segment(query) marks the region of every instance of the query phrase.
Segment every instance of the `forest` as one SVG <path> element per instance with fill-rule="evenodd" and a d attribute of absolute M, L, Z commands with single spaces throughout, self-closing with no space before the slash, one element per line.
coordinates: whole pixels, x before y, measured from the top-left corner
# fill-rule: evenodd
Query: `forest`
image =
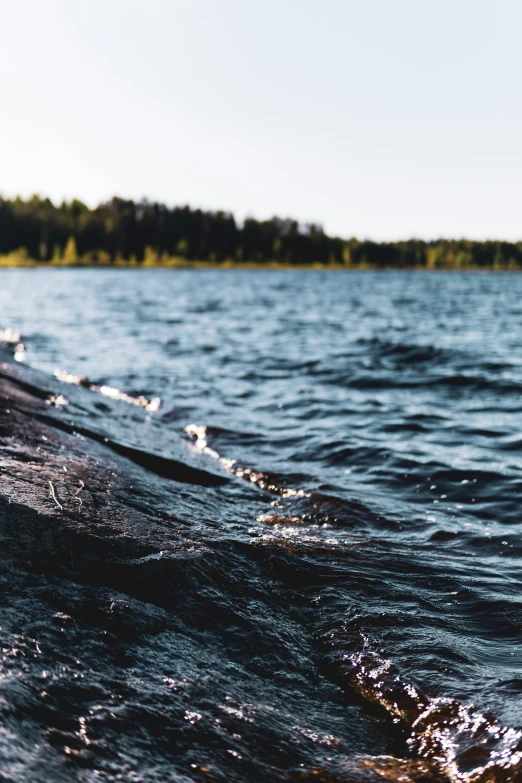
<path fill-rule="evenodd" d="M 0 265 L 7 266 L 160 266 L 222 265 L 355 268 L 498 269 L 517 269 L 522 267 L 522 241 L 514 243 L 499 240 L 477 241 L 462 239 L 442 239 L 431 241 L 416 239 L 392 242 L 381 242 L 328 236 L 319 224 L 302 224 L 292 219 L 273 218 L 261 221 L 250 217 L 239 223 L 230 212 L 193 209 L 188 206 L 171 207 L 147 200 L 135 201 L 116 197 L 92 209 L 76 199 L 56 205 L 49 199 L 35 196 L 25 200 L 0 198 Z"/>

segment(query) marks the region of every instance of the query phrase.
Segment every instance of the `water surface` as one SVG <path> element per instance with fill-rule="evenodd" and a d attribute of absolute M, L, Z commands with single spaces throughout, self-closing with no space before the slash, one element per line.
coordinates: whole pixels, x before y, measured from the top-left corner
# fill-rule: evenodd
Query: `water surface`
<path fill-rule="evenodd" d="M 455 780 L 518 780 L 521 761 L 522 636 L 520 509 L 522 481 L 522 358 L 521 354 L 522 276 L 512 274 L 198 270 L 66 270 L 0 270 L 0 322 L 21 331 L 28 364 L 52 373 L 57 367 L 136 396 L 161 397 L 162 406 L 153 416 L 167 439 L 189 438 L 210 459 L 221 459 L 232 480 L 198 531 L 202 541 L 238 542 L 273 559 L 271 576 L 280 600 L 294 606 L 296 628 L 267 624 L 266 633 L 274 651 L 283 635 L 295 633 L 295 661 L 281 660 L 270 688 L 256 681 L 257 708 L 252 707 L 252 685 L 259 672 L 238 669 L 235 693 L 227 697 L 239 725 L 256 727 L 250 739 L 238 729 L 233 752 L 244 758 L 274 754 L 274 769 L 322 769 L 338 776 L 354 756 L 437 759 Z M 258 570 L 236 584 L 215 568 L 208 571 L 208 590 L 221 593 L 224 608 L 255 617 L 259 594 L 268 588 Z M 303 667 L 317 666 L 317 702 L 299 700 Z M 191 711 L 209 721 L 221 698 L 208 691 Z M 227 764 L 206 748 L 217 780 L 232 779 Z M 145 423 L 131 435 L 151 452 L 154 447 Z M 187 523 L 201 516 L 201 508 L 186 504 Z M 309 651 L 300 656 L 300 633 L 306 636 Z M 255 654 L 245 641 L 238 658 Z M 295 675 L 295 705 L 287 702 Z M 175 774 L 196 775 L 182 764 Z"/>

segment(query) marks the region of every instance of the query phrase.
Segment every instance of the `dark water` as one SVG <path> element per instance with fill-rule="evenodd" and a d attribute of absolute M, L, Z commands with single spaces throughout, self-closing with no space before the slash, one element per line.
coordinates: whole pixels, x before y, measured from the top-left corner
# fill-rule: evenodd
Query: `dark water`
<path fill-rule="evenodd" d="M 181 752 L 168 756 L 171 778 L 146 747 L 118 745 L 129 724 L 115 722 L 106 755 L 124 758 L 123 780 L 298 780 L 363 780 L 375 767 L 385 779 L 409 780 L 392 759 L 436 760 L 455 781 L 522 780 L 522 631 L 520 509 L 522 482 L 522 276 L 513 274 L 178 271 L 3 270 L 0 274 L 0 322 L 21 332 L 29 365 L 51 372 L 58 367 L 136 396 L 161 397 L 161 410 L 151 415 L 167 440 L 189 439 L 232 478 L 219 490 L 183 486 L 183 501 L 168 500 L 205 552 L 195 591 L 208 600 L 208 617 L 199 604 L 190 634 L 188 614 L 138 676 L 134 699 L 170 715 L 153 730 L 166 746 L 177 723 L 190 728 Z M 148 426 L 128 423 L 123 402 L 120 422 L 134 442 L 155 451 Z M 101 752 L 88 763 L 83 780 L 118 779 Z"/>

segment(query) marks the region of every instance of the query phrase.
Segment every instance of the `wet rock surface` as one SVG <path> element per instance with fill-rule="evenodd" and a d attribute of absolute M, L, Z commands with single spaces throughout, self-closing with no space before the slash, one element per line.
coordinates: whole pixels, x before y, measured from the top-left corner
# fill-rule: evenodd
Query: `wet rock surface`
<path fill-rule="evenodd" d="M 216 486 L 163 476 L 108 448 L 101 438 L 90 438 L 77 432 L 73 407 L 51 409 L 47 402 L 58 382 L 15 365 L 6 354 L 0 368 L 0 781 L 194 781 L 382 780 L 391 779 L 375 755 L 408 753 L 403 732 L 393 733 L 380 712 L 368 708 L 354 695 L 348 696 L 325 675 L 310 619 L 308 603 L 298 583 L 306 584 L 306 566 L 283 548 L 256 546 L 245 526 L 257 489 L 235 479 Z M 207 476 L 223 478 L 214 465 L 202 458 L 197 466 L 187 450 L 187 464 Z M 93 402 L 87 389 L 75 389 L 75 405 L 88 411 Z M 281 579 L 281 572 L 294 573 L 292 588 Z M 100 436 L 104 425 L 101 415 L 93 424 Z M 134 412 L 146 428 L 147 413 Z M 178 463 L 186 446 L 176 443 Z M 415 779 L 425 779 L 410 760 Z M 106 426 L 115 441 L 115 420 Z M 119 435 L 125 439 L 126 411 Z M 85 428 L 86 414 L 77 414 Z"/>

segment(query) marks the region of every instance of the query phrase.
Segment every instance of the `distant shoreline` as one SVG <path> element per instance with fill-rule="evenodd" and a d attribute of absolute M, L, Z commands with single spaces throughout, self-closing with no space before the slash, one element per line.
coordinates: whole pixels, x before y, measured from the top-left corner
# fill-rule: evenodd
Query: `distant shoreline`
<path fill-rule="evenodd" d="M 206 211 L 185 206 L 170 207 L 164 204 L 144 200 L 137 202 L 116 197 L 91 209 L 77 199 L 57 205 L 36 195 L 26 200 L 0 198 L 0 267 L 30 267 L 43 268 L 66 267 L 121 268 L 300 269 L 342 270 L 383 269 L 510 270 L 522 269 L 522 241 L 456 239 L 442 238 L 427 240 L 416 238 L 386 242 L 328 235 L 319 224 L 304 224 L 290 218 L 259 220 L 250 217 L 238 222 L 230 212 Z"/>
<path fill-rule="evenodd" d="M 17 260 L 12 260 L 7 256 L 0 256 L 0 269 L 110 269 L 159 270 L 234 270 L 257 271 L 314 271 L 351 272 L 360 271 L 405 272 L 409 271 L 420 272 L 522 272 L 522 267 L 504 266 L 451 266 L 429 267 L 424 265 L 412 266 L 384 266 L 368 264 L 355 265 L 311 263 L 307 264 L 286 264 L 279 262 L 231 262 L 189 261 L 174 259 L 166 263 L 154 263 L 154 264 L 120 260 L 108 263 L 78 262 L 70 263 L 43 262 L 28 258 Z"/>

